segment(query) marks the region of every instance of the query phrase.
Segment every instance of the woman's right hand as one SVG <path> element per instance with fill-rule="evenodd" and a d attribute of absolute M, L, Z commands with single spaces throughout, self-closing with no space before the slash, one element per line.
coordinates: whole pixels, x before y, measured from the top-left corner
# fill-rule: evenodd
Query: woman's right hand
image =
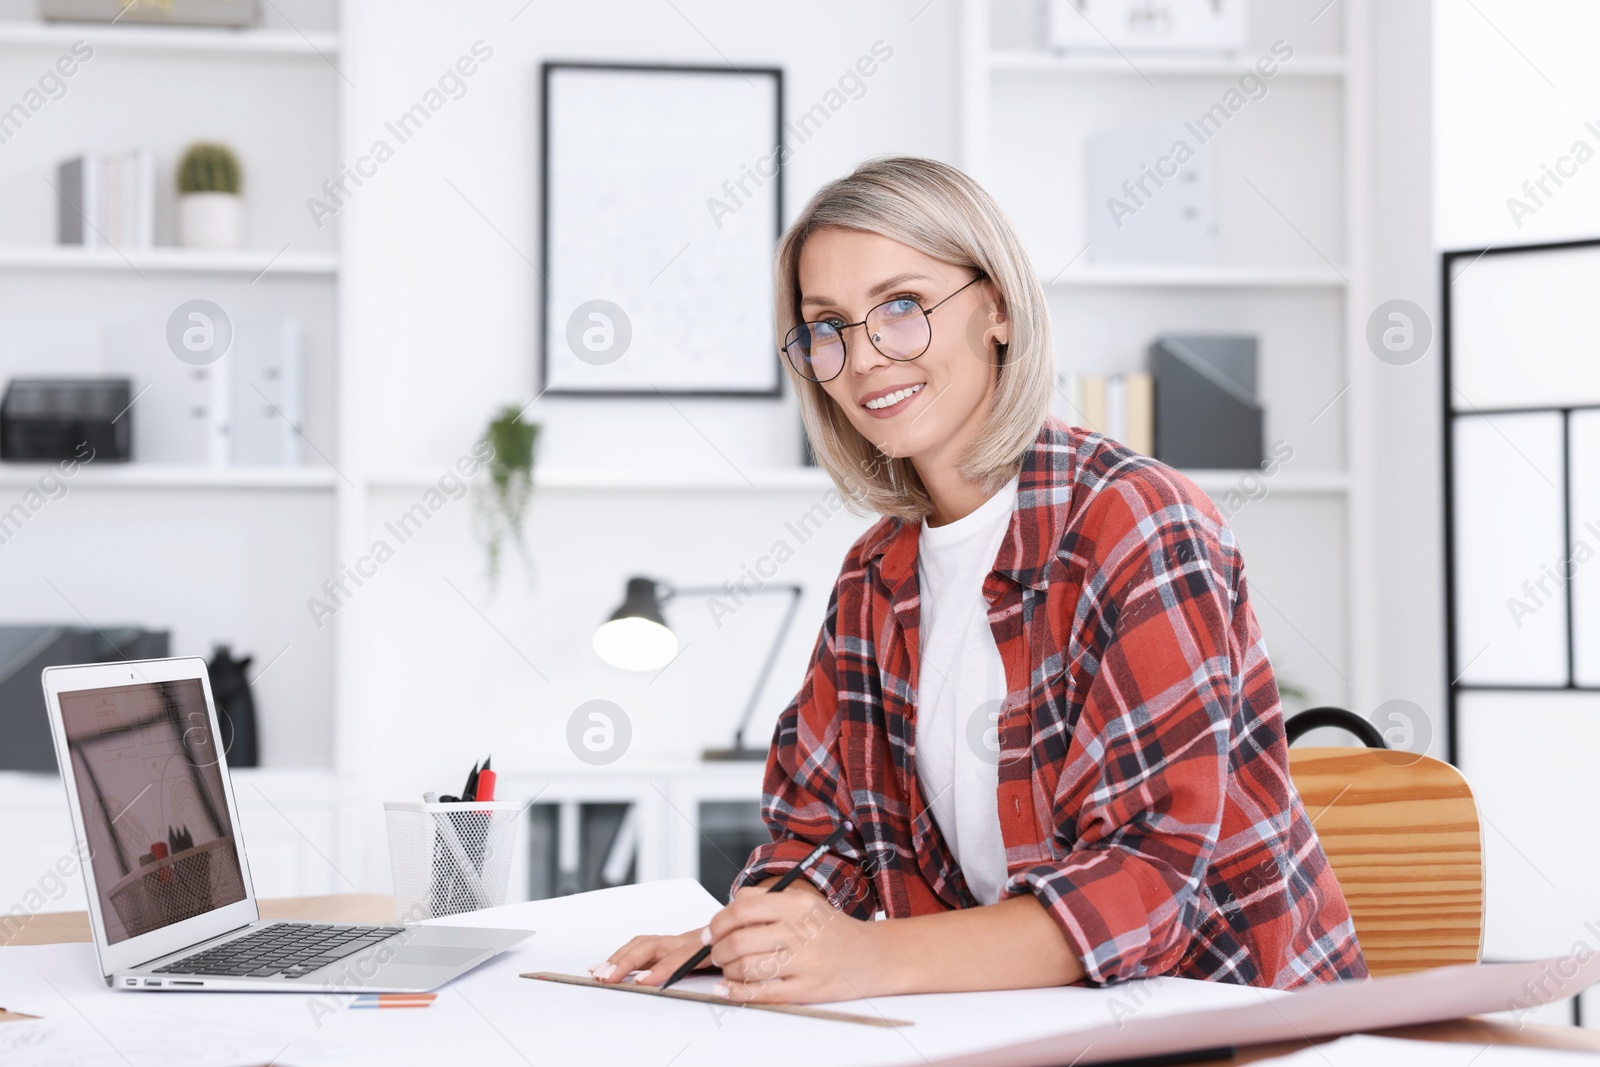
<path fill-rule="evenodd" d="M 636 976 L 635 983 L 659 986 L 702 947 L 704 928 L 697 928 L 679 935 L 643 935 L 634 937 L 602 963 L 590 967 L 590 973 L 599 981 L 611 984 L 619 983 L 635 970 L 646 972 Z M 697 970 L 713 966 L 708 957 Z"/>

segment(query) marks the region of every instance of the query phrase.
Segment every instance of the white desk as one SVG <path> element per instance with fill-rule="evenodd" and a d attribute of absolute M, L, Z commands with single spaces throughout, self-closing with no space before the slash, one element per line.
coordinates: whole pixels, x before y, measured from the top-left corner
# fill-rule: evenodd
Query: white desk
<path fill-rule="evenodd" d="M 1072 988 L 888 998 L 849 1007 L 916 1021 L 913 1027 L 892 1030 L 749 1011 L 530 981 L 516 976 L 526 970 L 580 972 L 637 932 L 690 929 L 714 911 L 717 903 L 692 882 L 680 881 L 517 905 L 447 920 L 466 924 L 532 926 L 537 932 L 526 943 L 452 984 L 431 1007 L 419 1010 L 357 1011 L 317 994 L 132 994 L 111 992 L 98 980 L 89 944 L 0 951 L 0 1003 L 50 1018 L 73 1018 L 80 1011 L 99 1020 L 145 1012 L 172 1018 L 243 1024 L 280 1034 L 289 1045 L 280 1063 L 438 1064 L 469 1056 L 474 1067 L 539 1063 L 637 1064 L 654 1067 L 730 1064 L 922 1064 L 927 1059 L 980 1046 L 996 1038 L 1014 1040 L 1080 1023 L 1097 1024 L 1110 1019 L 1113 999 L 1127 1006 L 1137 989 L 1138 1018 L 1151 1018 L 1186 1008 L 1260 1003 L 1262 990 L 1170 979 L 1103 990 Z M 1600 1034 L 1531 1025 L 1519 1030 L 1504 1024 L 1467 1019 L 1389 1032 L 1397 1036 L 1486 1044 L 1518 1044 L 1600 1051 Z M 334 1043 L 351 1054 L 339 1060 L 302 1060 L 292 1039 Z M 1299 1042 L 1251 1048 L 1231 1061 L 1241 1063 L 1305 1047 Z M 386 910 L 377 898 L 345 905 Z M 708 986 L 712 978 L 687 979 L 692 986 Z"/>

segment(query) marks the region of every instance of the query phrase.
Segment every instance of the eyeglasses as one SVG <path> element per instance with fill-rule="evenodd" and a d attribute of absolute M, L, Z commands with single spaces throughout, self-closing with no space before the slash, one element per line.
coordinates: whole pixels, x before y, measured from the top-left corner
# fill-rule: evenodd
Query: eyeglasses
<path fill-rule="evenodd" d="M 902 296 L 890 299 L 872 308 L 859 323 L 840 323 L 828 320 L 803 322 L 791 329 L 781 350 L 799 375 L 807 380 L 822 383 L 837 377 L 845 367 L 847 356 L 843 332 L 854 326 L 866 325 L 868 339 L 877 351 L 889 358 L 901 361 L 913 360 L 925 353 L 931 343 L 930 314 L 937 308 L 985 276 L 981 273 L 931 307 L 924 308 L 914 299 Z"/>

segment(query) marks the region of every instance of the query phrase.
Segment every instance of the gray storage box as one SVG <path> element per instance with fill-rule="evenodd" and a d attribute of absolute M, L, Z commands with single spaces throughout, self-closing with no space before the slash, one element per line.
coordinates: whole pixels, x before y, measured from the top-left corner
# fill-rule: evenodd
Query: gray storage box
<path fill-rule="evenodd" d="M 135 0 L 124 9 L 126 0 L 40 0 L 40 17 L 47 21 L 65 21 L 139 23 L 233 27 L 255 26 L 259 19 L 258 0 Z"/>

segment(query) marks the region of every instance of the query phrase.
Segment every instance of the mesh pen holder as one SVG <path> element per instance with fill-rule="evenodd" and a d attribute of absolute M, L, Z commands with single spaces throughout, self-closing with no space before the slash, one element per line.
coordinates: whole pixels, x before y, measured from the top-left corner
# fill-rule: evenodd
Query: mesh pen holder
<path fill-rule="evenodd" d="M 385 802 L 385 806 L 397 919 L 405 923 L 503 905 L 507 894 L 515 831 L 523 806 L 513 801 L 449 803 Z"/>

